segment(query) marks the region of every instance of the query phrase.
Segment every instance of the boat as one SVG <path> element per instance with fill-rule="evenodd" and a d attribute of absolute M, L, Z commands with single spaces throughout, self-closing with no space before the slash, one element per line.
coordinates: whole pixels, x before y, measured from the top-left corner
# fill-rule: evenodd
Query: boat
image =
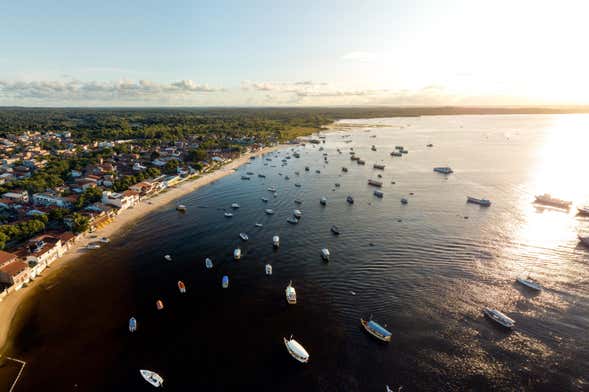
<path fill-rule="evenodd" d="M 229 212 L 225 212 L 224 215 L 226 217 L 233 217 L 233 214 Z"/>
<path fill-rule="evenodd" d="M 383 192 L 378 190 L 374 190 L 373 194 L 377 197 L 379 198 L 383 198 L 384 194 Z"/>
<path fill-rule="evenodd" d="M 248 241 L 249 239 L 248 235 L 246 233 L 242 232 L 239 235 L 240 238 L 244 241 Z"/>
<path fill-rule="evenodd" d="M 295 204 L 300 204 L 298 205 L 302 204 L 302 201 L 297 199 L 296 199 L 294 201 Z"/>
<path fill-rule="evenodd" d="M 293 216 L 297 218 L 298 219 L 300 219 L 302 216 L 302 212 L 300 210 L 296 209 L 293 212 Z"/>
<path fill-rule="evenodd" d="M 99 242 L 103 243 L 107 244 L 105 243 L 110 243 L 110 239 L 106 237 L 102 237 L 98 239 Z"/>
<path fill-rule="evenodd" d="M 349 204 L 353 204 L 354 202 L 354 200 L 352 196 L 350 195 L 349 194 L 346 198 L 346 200 Z"/>
<path fill-rule="evenodd" d="M 443 174 L 449 174 L 453 173 L 453 170 L 449 167 L 435 167 L 434 166 L 433 171 L 436 172 Z"/>
<path fill-rule="evenodd" d="M 376 169 L 383 170 L 385 169 L 385 165 L 379 164 L 373 164 L 373 168 Z"/>
<path fill-rule="evenodd" d="M 321 256 L 324 260 L 328 261 L 330 257 L 330 253 L 328 249 L 327 248 L 323 248 L 322 250 L 321 248 Z"/>
<path fill-rule="evenodd" d="M 516 280 L 519 283 L 533 290 L 538 291 L 542 291 L 542 287 L 539 284 L 528 278 L 529 279 L 520 278 L 522 277 L 517 277 Z"/>
<path fill-rule="evenodd" d="M 261 223 L 255 223 L 255 227 L 263 227 L 263 224 Z"/>
<path fill-rule="evenodd" d="M 274 214 L 274 210 L 272 209 L 266 209 L 265 212 L 267 215 L 272 215 Z"/>
<path fill-rule="evenodd" d="M 378 323 L 372 320 L 365 320 L 361 318 L 360 321 L 365 330 L 370 334 L 380 340 L 384 342 L 390 342 L 392 333 Z"/>
<path fill-rule="evenodd" d="M 241 254 L 241 250 L 240 248 L 236 248 L 233 253 L 234 258 L 235 260 L 239 260 L 241 258 L 242 252 Z"/>
<path fill-rule="evenodd" d="M 302 184 L 298 183 L 293 184 L 296 186 L 294 187 L 301 187 L 301 185 Z"/>
<path fill-rule="evenodd" d="M 284 177 L 285 180 L 289 180 L 289 176 L 288 175 Z"/>
<path fill-rule="evenodd" d="M 467 198 L 467 203 L 470 203 L 477 204 L 484 207 L 488 207 L 491 205 L 491 201 L 487 199 L 480 199 L 469 196 Z"/>
<path fill-rule="evenodd" d="M 327 198 L 323 196 L 322 198 L 321 196 L 320 203 L 320 204 L 325 206 L 327 203 Z"/>
<path fill-rule="evenodd" d="M 283 338 L 284 343 L 290 355 L 298 361 L 302 363 L 307 363 L 309 359 L 309 354 L 301 344 L 292 338 L 292 334 L 290 339 Z"/>
<path fill-rule="evenodd" d="M 268 187 L 267 190 L 271 192 L 275 192 L 277 191 L 276 187 L 275 187 L 271 186 L 273 187 Z"/>
<path fill-rule="evenodd" d="M 403 154 L 407 154 L 408 152 L 408 150 L 404 149 L 402 150 L 398 150 Z"/>
<path fill-rule="evenodd" d="M 274 235 L 276 236 L 273 236 L 272 241 L 273 239 L 273 246 L 277 248 L 278 246 L 279 248 L 280 240 L 280 239 L 278 235 Z"/>
<path fill-rule="evenodd" d="M 101 247 L 99 244 L 93 243 L 92 244 L 88 244 L 85 248 L 91 250 L 98 249 Z"/>
<path fill-rule="evenodd" d="M 571 207 L 572 203 L 571 201 L 567 201 L 560 199 L 552 197 L 550 194 L 542 194 L 544 195 L 539 195 L 535 196 L 535 203 L 537 203 L 551 206 L 565 209 L 569 209 Z"/>
<path fill-rule="evenodd" d="M 434 146 L 432 143 L 430 143 L 425 146 L 430 148 Z"/>
<path fill-rule="evenodd" d="M 368 184 L 374 186 L 378 187 L 382 187 L 382 182 L 375 180 L 369 179 L 368 182 Z"/>
<path fill-rule="evenodd" d="M 331 230 L 332 233 L 338 235 L 340 234 L 339 228 L 337 226 L 333 225 L 330 230 Z"/>
<path fill-rule="evenodd" d="M 228 288 L 229 284 L 229 280 L 228 275 L 227 277 L 226 275 L 222 277 L 222 287 L 224 288 Z"/>
<path fill-rule="evenodd" d="M 259 175 L 258 173 L 258 177 L 261 178 L 265 178 L 266 176 L 265 175 L 260 173 Z"/>
<path fill-rule="evenodd" d="M 141 376 L 148 382 L 155 387 L 162 387 L 164 382 L 164 380 L 160 375 L 155 372 L 148 370 L 141 369 L 140 372 Z"/>
<path fill-rule="evenodd" d="M 231 206 L 231 208 L 236 209 L 240 208 L 240 205 L 237 203 L 233 203 Z"/>
<path fill-rule="evenodd" d="M 408 199 L 406 198 L 401 198 L 401 203 L 404 204 L 408 204 Z"/>
<path fill-rule="evenodd" d="M 340 183 L 336 183 L 334 184 L 336 188 L 340 187 L 342 185 Z"/>
<path fill-rule="evenodd" d="M 247 175 L 254 175 L 254 173 L 250 171 L 246 172 Z"/>
<path fill-rule="evenodd" d="M 164 305 L 162 301 L 161 300 L 157 300 L 156 303 L 156 307 L 158 310 L 162 310 L 164 307 Z"/>
<path fill-rule="evenodd" d="M 382 175 L 380 174 L 377 175 L 378 178 L 382 178 Z"/>
<path fill-rule="evenodd" d="M 176 206 L 176 210 L 181 212 L 185 212 L 187 209 L 186 205 L 180 204 Z"/>
<path fill-rule="evenodd" d="M 129 325 L 128 327 L 130 332 L 135 332 L 137 329 L 137 322 L 135 318 L 133 317 L 132 316 L 129 320 Z"/>
<path fill-rule="evenodd" d="M 586 246 L 589 246 L 589 236 L 584 236 L 578 235 L 578 237 L 581 243 Z"/>
<path fill-rule="evenodd" d="M 504 327 L 508 328 L 512 328 L 515 324 L 515 321 L 507 316 L 501 312 L 495 309 L 488 308 L 484 308 L 483 311 L 484 314 L 493 321 Z"/>
<path fill-rule="evenodd" d="M 365 165 L 365 161 L 360 159 L 358 159 L 357 162 L 357 164 L 361 165 Z"/>
<path fill-rule="evenodd" d="M 371 150 L 373 151 L 377 151 L 377 150 L 375 146 L 376 145 L 372 145 Z"/>
<path fill-rule="evenodd" d="M 266 264 L 265 267 L 265 274 L 269 276 L 270 275 L 272 275 L 272 266 L 270 264 Z"/>
<path fill-rule="evenodd" d="M 172 260 L 172 256 L 168 254 L 164 256 L 164 259 L 168 261 L 171 261 Z"/>
<path fill-rule="evenodd" d="M 286 299 L 289 304 L 296 304 L 297 302 L 297 297 L 295 288 L 292 285 L 292 281 L 290 281 L 288 286 L 286 287 L 285 292 Z"/>
<path fill-rule="evenodd" d="M 245 176 L 241 176 L 241 179 L 244 180 L 250 180 L 250 178 L 251 177 L 247 176 L 243 175 Z"/>
<path fill-rule="evenodd" d="M 307 166 L 305 166 L 305 171 L 309 171 L 311 169 Z"/>
<path fill-rule="evenodd" d="M 348 169 L 346 167 L 342 167 L 342 171 L 344 172 L 348 172 Z"/>
<path fill-rule="evenodd" d="M 350 158 L 352 161 L 358 161 L 360 158 L 354 155 L 351 155 Z"/>
<path fill-rule="evenodd" d="M 205 265 L 207 269 L 212 269 L 213 267 L 213 263 L 212 259 L 211 259 L 207 257 L 205 260 Z"/>
<path fill-rule="evenodd" d="M 260 199 L 264 202 L 268 202 L 268 198 L 264 197 L 263 197 Z"/>
<path fill-rule="evenodd" d="M 589 215 L 589 206 L 585 206 L 583 207 L 578 207 L 577 209 L 579 214 L 582 215 Z"/>
<path fill-rule="evenodd" d="M 398 145 L 396 145 L 395 148 L 397 150 L 403 150 L 404 148 L 404 146 Z"/>
<path fill-rule="evenodd" d="M 178 288 L 180 292 L 180 293 L 184 293 L 186 292 L 186 288 L 184 283 L 182 281 L 178 281 L 177 286 L 178 284 Z"/>
<path fill-rule="evenodd" d="M 391 156 L 395 156 L 399 157 L 402 156 L 402 153 L 397 151 L 394 151 L 390 153 Z"/>
<path fill-rule="evenodd" d="M 319 169 L 315 170 L 316 173 L 319 174 L 321 173 Z"/>
<path fill-rule="evenodd" d="M 288 219 L 287 217 L 287 222 L 293 224 L 298 224 L 299 222 L 299 220 L 295 217 L 289 217 Z"/>

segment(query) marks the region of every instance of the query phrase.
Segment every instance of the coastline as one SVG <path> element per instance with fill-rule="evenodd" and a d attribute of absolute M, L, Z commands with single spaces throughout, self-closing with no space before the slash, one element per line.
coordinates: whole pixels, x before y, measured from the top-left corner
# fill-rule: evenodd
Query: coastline
<path fill-rule="evenodd" d="M 284 148 L 288 148 L 287 144 L 280 144 L 271 147 L 267 147 L 255 152 L 246 153 L 211 172 L 187 181 L 168 190 L 140 202 L 134 207 L 121 212 L 112 223 L 93 232 L 93 236 L 104 237 L 111 237 L 139 219 L 178 199 L 226 176 L 234 173 L 237 168 L 249 162 L 250 158 L 260 156 Z M 44 277 L 57 274 L 67 265 L 85 253 L 84 247 L 96 239 L 86 235 L 77 242 L 71 249 L 58 259 L 38 278 L 32 281 L 25 287 L 5 297 L 0 303 L 0 354 L 5 353 L 8 335 L 15 315 L 20 305 L 27 296 L 34 292 L 35 288 Z"/>

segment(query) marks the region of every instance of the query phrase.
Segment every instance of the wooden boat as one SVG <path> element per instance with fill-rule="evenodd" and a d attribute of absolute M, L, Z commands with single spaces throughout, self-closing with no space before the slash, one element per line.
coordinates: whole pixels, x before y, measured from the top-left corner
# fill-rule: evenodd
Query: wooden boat
<path fill-rule="evenodd" d="M 274 235 L 276 236 L 273 236 L 273 246 L 276 248 L 278 248 L 280 243 L 280 239 L 278 235 Z"/>
<path fill-rule="evenodd" d="M 141 376 L 148 382 L 155 387 L 162 387 L 164 382 L 163 378 L 158 374 L 152 371 L 148 370 L 141 369 L 140 372 Z"/>
<path fill-rule="evenodd" d="M 157 300 L 156 303 L 156 307 L 158 310 L 162 310 L 164 307 L 164 305 L 162 301 L 161 300 Z"/>
<path fill-rule="evenodd" d="M 307 363 L 309 359 L 309 354 L 301 344 L 292 338 L 292 334 L 290 339 L 283 338 L 284 343 L 290 355 L 298 361 L 302 363 Z"/>
<path fill-rule="evenodd" d="M 178 281 L 177 286 L 178 284 L 178 288 L 180 292 L 180 293 L 184 293 L 186 292 L 186 288 L 184 283 L 182 281 Z"/>
<path fill-rule="evenodd" d="M 382 191 L 376 190 L 372 193 L 376 196 L 376 197 L 381 198 L 385 195 L 384 194 Z"/>
<path fill-rule="evenodd" d="M 367 321 L 361 318 L 360 321 L 365 330 L 370 334 L 380 340 L 384 342 L 390 342 L 391 338 L 391 333 L 385 328 L 376 322 L 372 320 Z"/>

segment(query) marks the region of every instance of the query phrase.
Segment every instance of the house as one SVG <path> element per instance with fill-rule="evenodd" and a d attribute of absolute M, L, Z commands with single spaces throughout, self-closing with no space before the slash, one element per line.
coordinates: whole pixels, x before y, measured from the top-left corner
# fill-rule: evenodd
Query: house
<path fill-rule="evenodd" d="M 30 277 L 34 278 L 42 272 L 46 267 L 50 265 L 67 251 L 67 248 L 63 247 L 61 239 L 47 234 L 43 234 L 30 240 L 25 251 L 21 250 L 21 254 L 31 268 Z"/>
<path fill-rule="evenodd" d="M 133 185 L 128 188 L 140 194 L 140 196 L 146 196 L 156 192 L 159 190 L 158 184 L 151 182 L 144 181 Z"/>
<path fill-rule="evenodd" d="M 68 199 L 46 193 L 35 193 L 32 198 L 33 204 L 37 205 L 48 206 L 55 206 L 63 208 L 70 208 L 74 205 Z"/>
<path fill-rule="evenodd" d="M 132 170 L 137 171 L 142 171 L 146 169 L 146 166 L 144 166 L 137 162 L 136 161 L 133 165 Z"/>
<path fill-rule="evenodd" d="M 6 264 L 12 263 L 18 259 L 18 256 L 15 254 L 7 252 L 0 250 L 0 267 Z"/>
<path fill-rule="evenodd" d="M 139 202 L 139 193 L 132 190 L 128 190 L 122 193 L 116 193 L 109 191 L 104 191 L 102 194 L 102 203 L 104 204 L 111 205 L 117 207 L 122 210 L 129 208 L 133 206 Z"/>
<path fill-rule="evenodd" d="M 26 283 L 30 282 L 30 269 L 27 263 L 19 260 L 18 260 L 5 264 L 0 267 L 0 282 L 12 287 L 15 291 L 20 289 Z"/>
<path fill-rule="evenodd" d="M 29 201 L 29 195 L 27 191 L 25 190 L 13 190 L 13 191 L 2 194 L 2 198 L 11 200 L 24 203 L 28 203 Z"/>

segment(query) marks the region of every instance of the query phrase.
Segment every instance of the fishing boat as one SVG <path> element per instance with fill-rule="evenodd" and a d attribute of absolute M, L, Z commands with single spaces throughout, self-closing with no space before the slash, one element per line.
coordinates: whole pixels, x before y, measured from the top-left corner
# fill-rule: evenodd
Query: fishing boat
<path fill-rule="evenodd" d="M 228 275 L 227 277 L 226 275 L 222 277 L 222 287 L 224 288 L 228 288 L 229 286 L 229 280 Z"/>
<path fill-rule="evenodd" d="M 261 178 L 265 178 L 266 176 L 265 175 L 260 173 L 259 175 L 258 173 L 258 177 Z"/>
<path fill-rule="evenodd" d="M 374 190 L 373 194 L 377 197 L 379 198 L 383 198 L 384 194 L 383 192 L 378 190 Z"/>
<path fill-rule="evenodd" d="M 170 261 L 172 260 L 172 256 L 168 254 L 167 253 L 164 257 L 165 260 Z"/>
<path fill-rule="evenodd" d="M 310 168 L 307 166 L 305 166 L 305 171 L 310 171 Z"/>
<path fill-rule="evenodd" d="M 579 214 L 582 215 L 589 215 L 589 206 L 584 206 L 582 207 L 578 207 L 577 209 Z"/>
<path fill-rule="evenodd" d="M 296 209 L 293 212 L 293 216 L 297 218 L 298 219 L 300 219 L 302 216 L 302 212 L 300 210 Z"/>
<path fill-rule="evenodd" d="M 266 203 L 268 202 L 268 198 L 264 197 L 262 197 L 261 200 Z"/>
<path fill-rule="evenodd" d="M 487 199 L 480 199 L 468 196 L 467 199 L 467 203 L 470 203 L 477 204 L 484 207 L 488 207 L 491 205 L 491 201 Z"/>
<path fill-rule="evenodd" d="M 101 247 L 100 244 L 92 243 L 93 244 L 89 244 L 86 246 L 86 250 L 87 249 L 91 250 L 98 249 Z"/>
<path fill-rule="evenodd" d="M 295 217 L 289 217 L 288 219 L 287 217 L 287 222 L 293 224 L 298 224 L 299 222 L 299 220 Z"/>
<path fill-rule="evenodd" d="M 162 310 L 164 307 L 164 305 L 162 301 L 161 300 L 157 300 L 156 303 L 156 307 L 158 310 Z"/>
<path fill-rule="evenodd" d="M 244 180 L 250 180 L 250 177 L 248 176 L 243 175 L 242 177 L 241 175 L 241 179 Z"/>
<path fill-rule="evenodd" d="M 133 317 L 132 316 L 129 320 L 129 325 L 128 327 L 130 332 L 135 332 L 137 329 L 137 322 L 135 318 Z"/>
<path fill-rule="evenodd" d="M 370 334 L 380 340 L 384 342 L 390 342 L 392 333 L 378 323 L 372 320 L 365 320 L 361 318 L 360 321 L 365 330 Z"/>
<path fill-rule="evenodd" d="M 373 168 L 376 169 L 383 170 L 385 169 L 385 165 L 379 164 L 375 164 L 377 163 L 373 164 Z"/>
<path fill-rule="evenodd" d="M 354 200 L 352 196 L 350 195 L 349 194 L 346 198 L 346 200 L 349 204 L 353 204 L 354 202 Z"/>
<path fill-rule="evenodd" d="M 181 204 L 180 204 L 176 206 L 176 210 L 182 212 L 186 212 L 187 208 L 185 205 Z"/>
<path fill-rule="evenodd" d="M 301 187 L 301 185 L 302 184 L 298 183 L 293 184 L 296 186 L 294 187 Z"/>
<path fill-rule="evenodd" d="M 248 235 L 246 233 L 242 232 L 239 235 L 240 238 L 244 241 L 248 241 L 249 239 Z"/>
<path fill-rule="evenodd" d="M 178 288 L 180 292 L 181 293 L 186 293 L 186 289 L 185 285 L 182 281 L 178 281 L 177 286 L 178 284 Z"/>
<path fill-rule="evenodd" d="M 274 210 L 272 209 L 266 209 L 265 212 L 267 215 L 272 215 L 274 214 Z"/>
<path fill-rule="evenodd" d="M 435 172 L 443 174 L 449 174 L 453 173 L 453 170 L 449 167 L 434 167 L 433 170 Z"/>
<path fill-rule="evenodd" d="M 483 311 L 484 315 L 488 317 L 488 318 L 502 326 L 507 328 L 511 328 L 515 325 L 515 321 L 496 309 L 488 308 L 484 308 Z"/>
<path fill-rule="evenodd" d="M 148 370 L 141 369 L 140 372 L 141 376 L 148 382 L 155 387 L 162 387 L 164 382 L 164 380 L 160 375 L 155 372 Z"/>
<path fill-rule="evenodd" d="M 340 234 L 339 228 L 337 226 L 333 225 L 330 230 L 333 234 L 338 235 Z"/>
<path fill-rule="evenodd" d="M 330 253 L 328 249 L 327 248 L 323 248 L 322 250 L 321 248 L 321 256 L 324 260 L 328 261 L 330 257 Z"/>
<path fill-rule="evenodd" d="M 401 198 L 401 203 L 404 204 L 408 204 L 408 199 L 406 198 Z"/>
<path fill-rule="evenodd" d="M 327 198 L 323 196 L 322 198 L 321 196 L 320 203 L 320 204 L 325 206 L 327 203 Z"/>
<path fill-rule="evenodd" d="M 236 209 L 240 208 L 240 205 L 237 203 L 232 203 L 231 208 Z"/>
<path fill-rule="evenodd" d="M 239 260 L 241 258 L 242 252 L 241 254 L 241 250 L 240 248 L 236 248 L 233 253 L 234 258 L 235 260 Z"/>
<path fill-rule="evenodd" d="M 278 248 L 280 243 L 280 239 L 278 235 L 274 235 L 276 236 L 273 236 L 272 241 L 273 239 L 273 246 L 276 248 Z"/>
<path fill-rule="evenodd" d="M 542 287 L 537 283 L 530 279 L 529 277 L 526 279 L 519 277 L 517 277 L 516 280 L 519 283 L 533 290 L 538 291 L 542 291 Z"/>
<path fill-rule="evenodd" d="M 539 195 L 535 196 L 535 203 L 547 205 L 551 206 L 565 209 L 569 209 L 571 207 L 572 203 L 571 201 L 567 201 L 560 199 L 552 197 L 550 194 L 542 194 L 544 195 Z"/>
<path fill-rule="evenodd" d="M 224 216 L 229 218 L 234 216 L 233 215 L 233 214 L 229 212 L 225 212 L 224 215 Z"/>
<path fill-rule="evenodd" d="M 368 182 L 368 184 L 374 186 L 378 187 L 382 187 L 382 182 L 375 180 L 369 179 Z"/>
<path fill-rule="evenodd" d="M 289 304 L 296 304 L 297 302 L 297 297 L 295 288 L 292 285 L 292 281 L 290 281 L 288 286 L 286 287 L 285 292 L 286 299 Z"/>
<path fill-rule="evenodd" d="M 261 223 L 257 223 L 259 222 L 255 223 L 255 227 L 260 227 L 258 228 L 263 227 L 263 224 Z"/>
<path fill-rule="evenodd" d="M 290 355 L 298 361 L 302 363 L 307 363 L 309 359 L 309 354 L 302 345 L 292 338 L 292 334 L 290 339 L 283 338 L 284 343 Z"/>
<path fill-rule="evenodd" d="M 346 167 L 342 167 L 342 172 L 348 172 L 348 169 Z"/>
<path fill-rule="evenodd" d="M 213 263 L 212 259 L 211 259 L 207 257 L 205 260 L 205 265 L 207 269 L 212 269 L 213 267 Z"/>
<path fill-rule="evenodd" d="M 265 274 L 269 276 L 270 275 L 272 275 L 272 266 L 270 264 L 266 264 L 265 267 Z"/>

